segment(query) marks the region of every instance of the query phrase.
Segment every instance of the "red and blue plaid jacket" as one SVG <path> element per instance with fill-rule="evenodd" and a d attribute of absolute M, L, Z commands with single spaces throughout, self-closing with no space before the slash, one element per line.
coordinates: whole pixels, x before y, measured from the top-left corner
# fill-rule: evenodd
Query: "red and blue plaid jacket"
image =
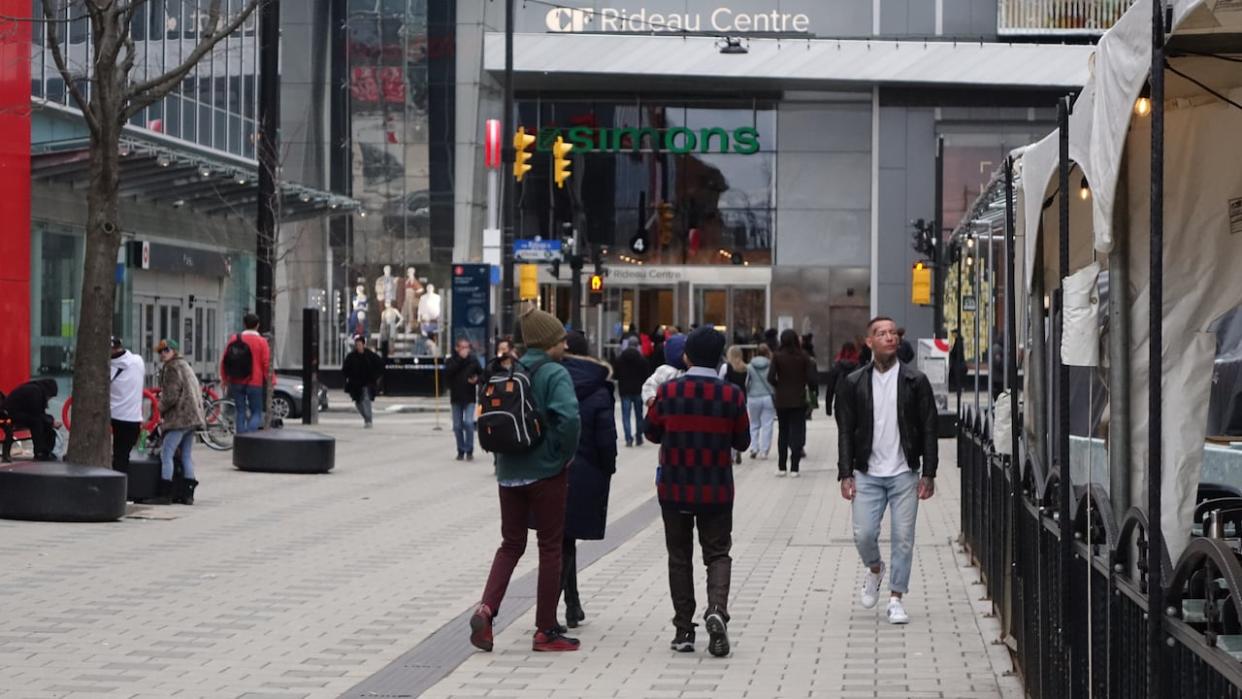
<path fill-rule="evenodd" d="M 730 510 L 734 501 L 733 450 L 743 451 L 749 447 L 749 426 L 744 393 L 739 387 L 715 377 L 691 373 L 661 385 L 647 415 L 645 432 L 648 439 L 661 445 L 657 478 L 658 499 L 663 507 L 688 512 L 708 512 Z"/>

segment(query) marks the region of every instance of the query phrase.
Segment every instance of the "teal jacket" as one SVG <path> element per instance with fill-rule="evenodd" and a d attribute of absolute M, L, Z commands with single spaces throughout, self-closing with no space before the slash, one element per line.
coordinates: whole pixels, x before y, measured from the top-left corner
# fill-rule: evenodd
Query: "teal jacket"
<path fill-rule="evenodd" d="M 545 479 L 556 475 L 573 459 L 577 448 L 581 427 L 578 401 L 570 375 L 562 365 L 549 359 L 543 350 L 530 349 L 519 360 L 527 370 L 539 362 L 547 362 L 535 375 L 532 384 L 533 403 L 543 417 L 545 430 L 543 438 L 535 448 L 523 454 L 497 454 L 496 476 L 500 481 Z"/>

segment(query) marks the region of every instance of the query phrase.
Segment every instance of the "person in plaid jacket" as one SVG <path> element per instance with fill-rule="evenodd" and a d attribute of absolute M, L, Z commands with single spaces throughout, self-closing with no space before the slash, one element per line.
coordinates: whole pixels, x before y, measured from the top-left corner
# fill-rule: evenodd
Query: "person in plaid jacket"
<path fill-rule="evenodd" d="M 709 636 L 709 653 L 720 658 L 729 655 L 727 604 L 730 589 L 732 513 L 734 497 L 733 450 L 745 451 L 751 443 L 744 391 L 718 377 L 716 370 L 725 347 L 725 337 L 712 327 L 700 327 L 687 337 L 684 357 L 689 368 L 685 375 L 661 385 L 647 415 L 646 437 L 660 446 L 657 491 L 662 510 L 668 556 L 670 591 L 675 613 L 673 621 L 677 633 L 670 647 L 677 652 L 693 652 L 695 643 L 693 561 L 693 536 L 697 525 L 707 577 L 708 603 L 704 620 Z"/>

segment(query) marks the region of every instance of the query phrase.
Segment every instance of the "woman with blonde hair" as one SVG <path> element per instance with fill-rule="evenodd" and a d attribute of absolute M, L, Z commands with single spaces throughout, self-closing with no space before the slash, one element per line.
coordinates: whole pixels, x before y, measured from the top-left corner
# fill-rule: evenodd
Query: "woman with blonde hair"
<path fill-rule="evenodd" d="M 742 349 L 736 345 L 731 345 L 726 349 L 725 357 L 726 361 L 719 369 L 720 378 L 737 386 L 745 396 L 747 376 L 747 366 L 744 360 Z M 742 460 L 740 451 L 734 450 L 734 464 L 740 464 Z"/>

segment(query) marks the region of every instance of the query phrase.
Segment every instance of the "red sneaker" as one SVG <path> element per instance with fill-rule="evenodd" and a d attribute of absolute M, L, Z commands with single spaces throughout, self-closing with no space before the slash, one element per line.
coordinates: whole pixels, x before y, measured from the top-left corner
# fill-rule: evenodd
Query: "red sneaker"
<path fill-rule="evenodd" d="M 481 650 L 489 652 L 493 650 L 494 639 L 492 625 L 493 613 L 487 605 L 480 603 L 470 619 L 470 626 L 471 630 L 470 641 L 472 645 Z"/>
<path fill-rule="evenodd" d="M 557 628 L 547 631 L 537 631 L 533 637 L 532 650 L 542 652 L 566 652 L 579 650 L 580 643 L 578 639 L 569 637 Z"/>

